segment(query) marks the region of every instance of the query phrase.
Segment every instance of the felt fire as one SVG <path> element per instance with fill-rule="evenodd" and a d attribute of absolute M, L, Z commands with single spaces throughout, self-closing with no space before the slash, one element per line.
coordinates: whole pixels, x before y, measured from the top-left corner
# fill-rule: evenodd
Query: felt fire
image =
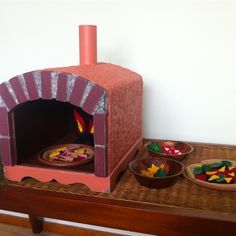
<path fill-rule="evenodd" d="M 92 134 L 94 133 L 94 127 L 93 122 L 90 118 L 88 121 L 88 128 L 86 127 L 84 118 L 75 110 L 77 109 L 74 109 L 74 117 L 77 123 L 78 129 L 79 132 L 82 133 L 88 132 Z"/>

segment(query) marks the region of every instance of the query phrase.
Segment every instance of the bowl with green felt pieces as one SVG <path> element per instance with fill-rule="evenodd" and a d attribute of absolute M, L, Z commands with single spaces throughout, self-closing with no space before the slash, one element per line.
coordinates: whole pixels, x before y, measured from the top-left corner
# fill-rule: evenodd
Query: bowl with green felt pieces
<path fill-rule="evenodd" d="M 193 151 L 193 147 L 189 144 L 184 142 L 179 141 L 167 140 L 157 140 L 155 141 L 150 141 L 144 144 L 145 149 L 147 150 L 152 157 L 161 157 L 173 159 L 178 161 L 182 161 L 183 160 Z"/>
<path fill-rule="evenodd" d="M 201 186 L 212 189 L 216 190 L 235 191 L 236 191 L 236 161 L 231 160 L 217 159 L 208 159 L 198 163 L 187 165 L 184 172 L 184 176 L 190 180 L 191 181 Z"/>
<path fill-rule="evenodd" d="M 133 173 L 139 183 L 144 186 L 151 188 L 158 188 L 156 189 L 164 188 L 168 187 L 176 183 L 179 177 L 183 172 L 184 170 L 184 166 L 181 162 L 174 160 L 163 158 L 154 157 L 152 158 L 146 158 L 136 159 L 131 162 L 130 161 L 129 167 L 130 169 Z"/>

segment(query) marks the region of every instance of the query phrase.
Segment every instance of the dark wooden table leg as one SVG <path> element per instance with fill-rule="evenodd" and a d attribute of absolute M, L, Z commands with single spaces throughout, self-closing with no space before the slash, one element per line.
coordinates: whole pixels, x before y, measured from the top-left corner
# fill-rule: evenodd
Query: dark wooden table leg
<path fill-rule="evenodd" d="M 33 234 L 34 233 L 40 233 L 43 229 L 43 221 L 42 217 L 38 217 L 33 215 L 28 214 L 29 218 Z"/>

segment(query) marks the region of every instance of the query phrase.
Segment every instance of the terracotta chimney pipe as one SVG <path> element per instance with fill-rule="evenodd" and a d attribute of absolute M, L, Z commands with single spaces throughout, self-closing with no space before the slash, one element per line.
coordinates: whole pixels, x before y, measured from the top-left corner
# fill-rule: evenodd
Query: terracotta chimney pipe
<path fill-rule="evenodd" d="M 96 31 L 97 27 L 94 25 L 80 25 L 79 28 L 79 34 L 80 54 L 80 65 L 92 65 L 97 63 L 97 36 Z"/>

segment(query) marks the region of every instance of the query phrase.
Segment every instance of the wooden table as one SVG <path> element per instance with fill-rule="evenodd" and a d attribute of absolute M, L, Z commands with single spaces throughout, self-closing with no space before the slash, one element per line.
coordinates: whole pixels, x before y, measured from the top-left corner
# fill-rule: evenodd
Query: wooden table
<path fill-rule="evenodd" d="M 101 226 L 165 236 L 178 235 L 235 235 L 236 227 L 236 192 L 220 192 L 203 188 L 194 184 L 183 178 L 174 186 L 166 189 L 158 190 L 149 189 L 139 185 L 131 174 L 128 169 L 121 176 L 114 191 L 110 194 L 104 193 L 100 194 L 91 192 L 82 186 L 82 190 L 76 190 L 75 185 L 72 190 L 68 188 L 60 190 L 59 183 L 52 184 L 53 191 L 43 187 L 43 184 L 36 184 L 35 182 L 33 187 L 29 186 L 27 181 L 22 184 L 10 183 L 0 187 L 0 209 L 29 214 L 33 232 L 40 232 L 42 229 L 41 222 L 38 217 L 46 217 L 89 224 Z M 236 148 L 229 147 L 202 145 L 194 145 L 195 151 L 190 159 L 198 156 L 202 153 L 208 151 L 210 157 L 220 153 L 227 153 L 226 160 L 230 156 L 236 160 Z M 178 199 L 180 199 L 181 191 L 171 200 L 173 204 L 166 204 L 168 197 L 173 198 L 174 191 L 179 188 L 181 190 L 187 185 L 189 189 L 189 200 L 181 203 Z M 199 203 L 194 204 L 191 200 L 191 194 L 195 194 L 195 197 L 199 197 Z M 209 201 L 207 209 L 203 209 L 204 201 Z M 226 204 L 228 208 L 222 211 L 222 204 Z M 147 155 L 147 153 L 142 153 L 139 155 Z"/>

